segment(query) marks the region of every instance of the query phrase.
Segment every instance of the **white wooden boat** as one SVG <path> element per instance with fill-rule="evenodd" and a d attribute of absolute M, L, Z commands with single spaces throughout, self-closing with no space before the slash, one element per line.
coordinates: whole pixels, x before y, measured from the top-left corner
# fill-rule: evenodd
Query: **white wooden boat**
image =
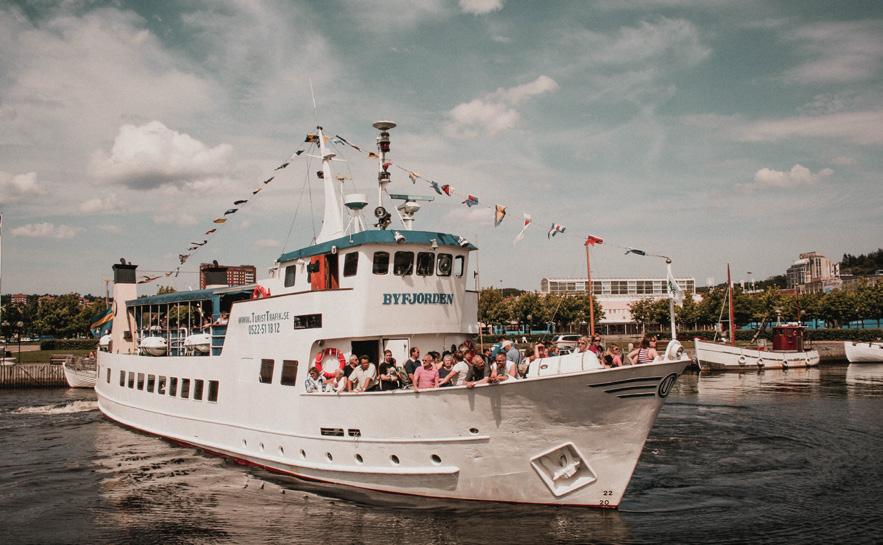
<path fill-rule="evenodd" d="M 315 138 L 322 161 L 325 208 L 324 223 L 315 244 L 281 255 L 258 286 L 210 289 L 137 297 L 135 264 L 114 264 L 114 309 L 112 350 L 99 353 L 98 404 L 103 414 L 122 424 L 284 475 L 327 484 L 331 488 L 357 489 L 371 496 L 405 495 L 410 505 L 415 497 L 615 508 L 620 503 L 658 412 L 688 361 L 676 340 L 656 363 L 603 369 L 593 355 L 578 354 L 534 361 L 528 378 L 487 385 L 342 394 L 305 391 L 304 382 L 312 364 L 366 353 L 375 362 L 388 347 L 401 366 L 414 346 L 426 353 L 470 341 L 478 334 L 477 292 L 467 288 L 470 254 L 478 249 L 459 235 L 412 229 L 415 207 L 400 207 L 402 230 L 367 229 L 360 215 L 364 199 L 346 198 L 352 219 L 344 229 L 340 184 L 331 171 L 332 153 L 320 126 Z M 190 316 L 194 309 L 213 321 L 208 357 L 172 350 L 149 356 L 148 339 L 165 339 L 153 330 L 139 343 L 139 334 L 158 316 L 170 339 L 180 324 L 170 323 L 169 316 Z M 380 163 L 386 163 L 390 122 L 377 122 Z M 386 182 L 381 174 L 376 218 L 390 217 L 383 208 Z"/>
<path fill-rule="evenodd" d="M 73 388 L 94 388 L 96 381 L 96 375 L 97 371 L 95 358 L 70 358 L 62 363 L 65 379 L 69 386 Z"/>
<path fill-rule="evenodd" d="M 819 353 L 815 350 L 787 351 L 765 350 L 735 346 L 719 342 L 712 342 L 694 339 L 696 356 L 700 364 L 716 370 L 733 370 L 737 371 L 783 369 L 807 367 L 813 367 L 819 364 Z"/>
<path fill-rule="evenodd" d="M 883 363 L 883 342 L 863 342 L 845 341 L 844 346 L 845 352 L 847 359 L 850 363 Z"/>

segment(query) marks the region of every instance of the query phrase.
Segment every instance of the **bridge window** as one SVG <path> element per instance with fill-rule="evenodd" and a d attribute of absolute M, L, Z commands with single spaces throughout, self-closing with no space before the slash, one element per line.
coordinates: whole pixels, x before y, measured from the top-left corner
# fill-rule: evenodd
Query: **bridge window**
<path fill-rule="evenodd" d="M 465 258 L 462 256 L 456 256 L 455 261 L 454 273 L 458 277 L 462 277 L 465 272 Z"/>
<path fill-rule="evenodd" d="M 389 252 L 383 252 L 379 251 L 374 253 L 373 260 L 373 273 L 376 274 L 384 275 L 388 273 L 389 265 Z"/>
<path fill-rule="evenodd" d="M 355 276 L 357 273 L 359 254 L 358 252 L 352 252 L 345 255 L 344 262 L 343 276 L 348 277 Z"/>
<path fill-rule="evenodd" d="M 262 359 L 261 364 L 259 378 L 259 383 L 272 383 L 272 380 L 274 368 L 274 359 Z"/>
<path fill-rule="evenodd" d="M 435 262 L 435 254 L 431 252 L 419 252 L 417 256 L 417 264 L 416 273 L 420 276 L 429 276 L 433 275 Z"/>
<path fill-rule="evenodd" d="M 452 255 L 450 254 L 442 253 L 437 256 L 437 276 L 447 277 L 451 275 L 452 269 Z"/>
<path fill-rule="evenodd" d="M 289 287 L 294 286 L 296 277 L 296 271 L 297 265 L 290 265 L 285 268 L 284 285 L 285 287 Z"/>
<path fill-rule="evenodd" d="M 296 385 L 298 362 L 297 360 L 283 360 L 282 370 L 280 384 L 283 385 L 292 386 Z"/>
<path fill-rule="evenodd" d="M 413 274 L 414 262 L 414 256 L 413 252 L 401 251 L 396 251 L 394 258 L 394 265 L 393 274 L 399 276 L 407 276 Z"/>

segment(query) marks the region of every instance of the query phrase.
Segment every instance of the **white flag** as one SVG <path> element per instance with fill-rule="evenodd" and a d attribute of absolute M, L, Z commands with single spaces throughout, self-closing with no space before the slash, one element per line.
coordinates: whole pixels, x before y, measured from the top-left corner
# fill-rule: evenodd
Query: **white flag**
<path fill-rule="evenodd" d="M 518 234 L 513 241 L 513 246 L 522 240 L 525 236 L 526 231 L 532 222 L 532 218 L 530 214 L 524 213 L 523 216 L 523 226 L 521 230 Z"/>
<path fill-rule="evenodd" d="M 668 294 L 670 298 L 674 300 L 676 304 L 682 304 L 685 296 L 685 292 L 676 281 L 669 266 L 668 268 L 667 277 Z"/>

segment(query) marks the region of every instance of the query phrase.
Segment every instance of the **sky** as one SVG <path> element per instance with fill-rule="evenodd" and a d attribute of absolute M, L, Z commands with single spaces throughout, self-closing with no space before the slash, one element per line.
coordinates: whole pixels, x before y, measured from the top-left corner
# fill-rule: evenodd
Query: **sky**
<path fill-rule="evenodd" d="M 3 221 L 2 292 L 102 294 L 113 263 L 126 257 L 143 272 L 172 270 L 191 241 L 200 241 L 216 217 L 274 173 L 278 177 L 231 218 L 168 284 L 180 289 L 198 286 L 198 262 L 255 263 L 261 278 L 281 252 L 307 246 L 321 227 L 322 189 L 316 161 L 302 155 L 286 169 L 273 172 L 318 124 L 358 145 L 373 146 L 375 119 L 394 119 L 391 159 L 399 165 L 479 198 L 482 206 L 469 208 L 392 168 L 391 192 L 436 196 L 417 215 L 416 228 L 457 233 L 480 247 L 481 285 L 538 289 L 541 277 L 585 276 L 584 237 L 590 233 L 606 240 L 591 252 L 593 277 L 665 275 L 662 261 L 625 254 L 623 246 L 671 256 L 675 275 L 722 281 L 729 262 L 736 281 L 782 274 L 801 252 L 816 250 L 832 258 L 876 250 L 883 241 L 883 3 L 874 1 L 608 0 L 545 3 L 504 0 L 253 1 L 189 0 L 174 2 L 33 1 L 0 3 L 0 211 Z M 376 194 L 376 162 L 338 145 L 337 173 L 346 177 L 343 191 Z M 521 243 L 512 244 L 525 212 L 535 220 Z M 507 217 L 494 228 L 493 206 L 506 205 Z M 550 241 L 546 233 L 555 222 L 567 229 Z"/>

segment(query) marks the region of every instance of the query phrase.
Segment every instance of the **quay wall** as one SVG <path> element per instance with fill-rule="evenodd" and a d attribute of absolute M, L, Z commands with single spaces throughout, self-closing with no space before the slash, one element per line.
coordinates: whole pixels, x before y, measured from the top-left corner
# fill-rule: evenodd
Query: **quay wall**
<path fill-rule="evenodd" d="M 67 387 L 62 366 L 55 364 L 41 363 L 39 364 L 28 364 L 0 365 L 0 389 L 27 388 L 44 388 Z"/>

